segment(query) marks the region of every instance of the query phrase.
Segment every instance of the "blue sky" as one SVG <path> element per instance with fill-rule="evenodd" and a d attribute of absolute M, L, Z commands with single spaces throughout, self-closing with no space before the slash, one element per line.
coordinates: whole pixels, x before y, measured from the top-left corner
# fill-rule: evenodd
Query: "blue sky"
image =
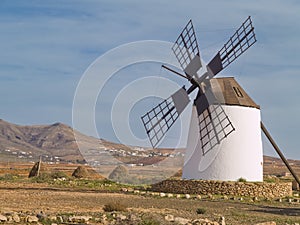
<path fill-rule="evenodd" d="M 221 73 L 225 76 L 234 76 L 254 100 L 261 106 L 262 119 L 287 157 L 300 159 L 298 140 L 300 136 L 300 89 L 299 85 L 300 81 L 300 2 L 296 0 L 226 1 L 143 1 L 131 0 L 127 1 L 69 0 L 46 0 L 42 1 L 0 0 L 0 25 L 1 29 L 0 42 L 0 102 L 1 106 L 0 118 L 19 124 L 49 124 L 58 121 L 72 125 L 72 104 L 76 87 L 83 73 L 95 59 L 111 49 L 125 43 L 142 40 L 159 40 L 173 42 L 182 28 L 190 18 L 193 20 L 202 56 L 208 62 L 246 17 L 252 15 L 258 42 L 232 65 Z M 108 139 L 113 139 L 111 130 L 102 135 Z M 108 123 L 99 125 L 109 127 Z M 270 154 L 274 153 L 270 150 L 266 150 Z"/>

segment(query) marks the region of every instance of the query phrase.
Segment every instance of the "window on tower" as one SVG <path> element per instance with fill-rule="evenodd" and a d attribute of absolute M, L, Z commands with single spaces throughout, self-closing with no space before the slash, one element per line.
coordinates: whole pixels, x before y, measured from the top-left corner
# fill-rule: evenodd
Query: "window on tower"
<path fill-rule="evenodd" d="M 244 97 L 242 93 L 238 87 L 233 87 L 233 91 L 234 90 L 237 97 L 243 98 Z"/>

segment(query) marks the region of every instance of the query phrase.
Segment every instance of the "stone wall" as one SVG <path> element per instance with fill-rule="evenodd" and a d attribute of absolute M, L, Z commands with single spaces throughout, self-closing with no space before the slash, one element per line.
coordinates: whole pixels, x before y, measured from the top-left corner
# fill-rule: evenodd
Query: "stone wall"
<path fill-rule="evenodd" d="M 151 190 L 158 192 L 174 193 L 183 194 L 199 194 L 206 195 L 210 194 L 215 195 L 243 196 L 260 197 L 272 198 L 277 197 L 283 197 L 292 195 L 292 183 L 276 183 L 254 182 L 233 182 L 217 181 L 195 180 L 166 180 L 159 183 L 152 185 Z"/>

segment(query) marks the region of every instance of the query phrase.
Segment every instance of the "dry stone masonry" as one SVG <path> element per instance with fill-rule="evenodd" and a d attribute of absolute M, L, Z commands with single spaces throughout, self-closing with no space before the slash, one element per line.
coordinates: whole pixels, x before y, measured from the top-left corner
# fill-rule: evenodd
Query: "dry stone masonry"
<path fill-rule="evenodd" d="M 274 198 L 279 197 L 292 196 L 292 185 L 290 182 L 284 183 L 276 183 L 254 182 L 232 182 L 218 181 L 196 180 L 166 180 L 159 183 L 152 185 L 151 190 L 156 192 L 160 192 L 180 194 L 213 195 L 245 196 L 256 197 Z"/>

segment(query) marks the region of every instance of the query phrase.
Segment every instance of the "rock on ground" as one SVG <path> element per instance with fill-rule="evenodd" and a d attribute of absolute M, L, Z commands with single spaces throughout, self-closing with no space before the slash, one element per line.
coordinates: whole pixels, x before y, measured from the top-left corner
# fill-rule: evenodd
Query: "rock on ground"
<path fill-rule="evenodd" d="M 85 222 L 85 223 L 89 221 L 89 220 L 93 218 L 89 216 L 71 216 L 70 218 L 69 216 L 69 221 L 72 222 Z"/>
<path fill-rule="evenodd" d="M 26 221 L 30 223 L 37 222 L 39 221 L 38 217 L 34 216 L 27 216 L 26 219 Z"/>
<path fill-rule="evenodd" d="M 172 215 L 166 215 L 165 218 L 166 221 L 173 222 L 174 220 L 174 216 Z"/>
<path fill-rule="evenodd" d="M 189 220 L 185 218 L 179 217 L 175 217 L 174 222 L 175 222 L 179 224 L 184 225 L 189 223 Z"/>
<path fill-rule="evenodd" d="M 270 222 L 266 222 L 254 224 L 257 225 L 276 225 L 276 222 L 272 221 Z"/>
<path fill-rule="evenodd" d="M 0 215 L 0 221 L 2 222 L 6 222 L 7 221 L 7 217 L 3 215 Z"/>
<path fill-rule="evenodd" d="M 20 221 L 20 217 L 16 214 L 13 214 L 12 216 L 12 220 L 17 223 L 21 222 Z"/>

